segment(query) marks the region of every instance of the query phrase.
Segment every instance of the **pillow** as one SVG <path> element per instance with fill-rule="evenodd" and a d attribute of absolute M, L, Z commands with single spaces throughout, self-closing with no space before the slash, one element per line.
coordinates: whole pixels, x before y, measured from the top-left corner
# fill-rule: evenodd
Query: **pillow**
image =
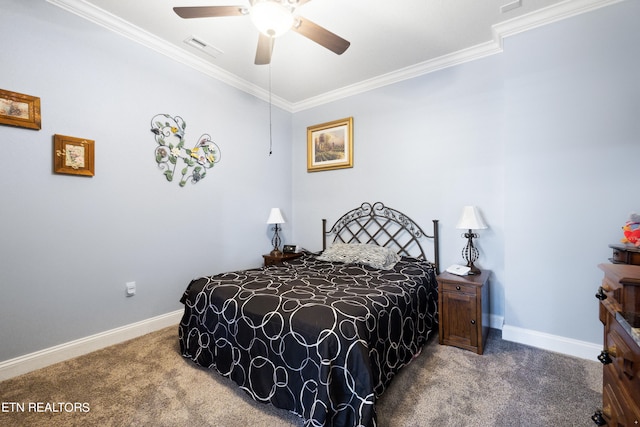
<path fill-rule="evenodd" d="M 396 263 L 400 260 L 400 256 L 391 249 L 372 244 L 367 244 L 357 243 L 353 244 L 341 243 L 335 243 L 321 254 L 318 259 L 323 261 L 364 264 L 375 268 L 387 270 L 393 268 Z"/>

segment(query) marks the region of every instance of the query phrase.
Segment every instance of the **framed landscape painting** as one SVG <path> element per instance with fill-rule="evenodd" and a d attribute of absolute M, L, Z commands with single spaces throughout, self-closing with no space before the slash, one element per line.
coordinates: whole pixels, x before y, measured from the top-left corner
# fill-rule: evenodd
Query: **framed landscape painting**
<path fill-rule="evenodd" d="M 40 98 L 32 96 L 9 91 L 0 89 L 0 124 L 38 130 L 42 129 L 41 128 Z"/>
<path fill-rule="evenodd" d="M 323 171 L 336 169 L 353 167 L 353 117 L 337 120 L 330 122 L 308 127 L 307 132 L 308 157 L 307 166 L 308 172 Z"/>

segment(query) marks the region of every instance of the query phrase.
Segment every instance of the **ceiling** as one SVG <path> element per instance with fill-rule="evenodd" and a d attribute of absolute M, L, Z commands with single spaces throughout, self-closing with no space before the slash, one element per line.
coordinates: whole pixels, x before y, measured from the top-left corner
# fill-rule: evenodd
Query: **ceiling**
<path fill-rule="evenodd" d="M 614 0 L 312 0 L 300 6 L 295 13 L 350 41 L 351 45 L 343 55 L 337 55 L 297 33 L 291 31 L 276 39 L 270 65 L 254 65 L 258 33 L 248 16 L 189 19 L 182 19 L 173 12 L 173 6 L 249 5 L 249 0 L 46 0 L 101 25 L 260 98 L 269 99 L 270 73 L 273 104 L 290 111 L 296 111 L 470 60 L 500 52 L 504 37 L 619 1 Z M 208 47 L 200 49 L 183 42 L 193 36 Z"/>

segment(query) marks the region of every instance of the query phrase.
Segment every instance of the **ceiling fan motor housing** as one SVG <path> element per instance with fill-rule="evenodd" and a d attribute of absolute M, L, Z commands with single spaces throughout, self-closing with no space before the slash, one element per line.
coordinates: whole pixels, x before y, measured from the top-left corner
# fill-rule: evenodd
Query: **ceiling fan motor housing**
<path fill-rule="evenodd" d="M 293 14 L 294 7 L 290 3 L 294 4 L 298 2 L 287 0 L 282 1 L 274 0 L 259 0 L 252 7 L 250 13 L 252 21 L 258 30 L 262 33 L 270 37 L 277 37 L 288 31 L 294 24 L 295 20 Z"/>

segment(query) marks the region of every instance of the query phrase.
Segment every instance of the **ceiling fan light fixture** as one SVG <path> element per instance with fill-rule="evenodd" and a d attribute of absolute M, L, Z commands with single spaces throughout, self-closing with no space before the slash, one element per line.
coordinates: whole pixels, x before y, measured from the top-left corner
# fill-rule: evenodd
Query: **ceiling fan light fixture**
<path fill-rule="evenodd" d="M 294 20 L 291 9 L 277 1 L 265 0 L 256 3 L 251 9 L 250 13 L 252 21 L 258 30 L 262 33 L 270 37 L 277 37 L 283 34 L 293 26 Z"/>

